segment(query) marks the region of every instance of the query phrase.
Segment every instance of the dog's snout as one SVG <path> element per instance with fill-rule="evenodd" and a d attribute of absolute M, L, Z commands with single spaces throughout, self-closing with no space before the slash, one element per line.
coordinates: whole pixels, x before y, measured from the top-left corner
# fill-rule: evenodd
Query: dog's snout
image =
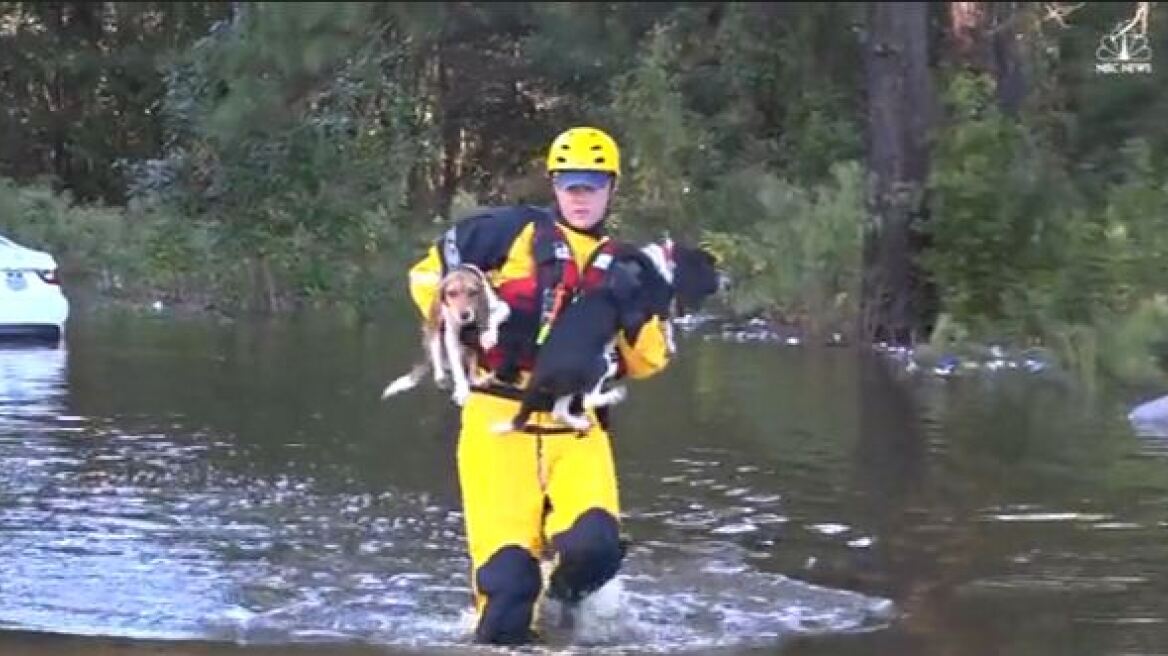
<path fill-rule="evenodd" d="M 474 318 L 474 314 L 473 310 L 469 309 L 463 309 L 459 314 L 459 318 L 463 323 L 467 323 L 471 322 Z"/>

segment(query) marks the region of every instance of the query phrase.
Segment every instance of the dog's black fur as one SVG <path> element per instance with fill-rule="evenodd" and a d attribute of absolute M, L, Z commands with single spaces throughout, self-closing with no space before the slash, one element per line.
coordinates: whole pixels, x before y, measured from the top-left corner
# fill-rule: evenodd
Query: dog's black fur
<path fill-rule="evenodd" d="M 630 340 L 635 338 L 635 332 L 653 313 L 667 318 L 673 294 L 672 288 L 650 259 L 632 244 L 622 244 L 616 251 L 602 286 L 581 295 L 562 309 L 540 350 L 519 411 L 512 421 L 513 429 L 522 429 L 531 413 L 537 411 L 550 411 L 558 398 L 569 395 L 574 397 L 572 412 L 579 415 L 584 395 L 597 389 L 610 370 L 610 346 L 619 330 L 624 329 Z"/>
<path fill-rule="evenodd" d="M 702 248 L 675 244 L 673 251 L 675 267 L 673 286 L 675 291 L 677 316 L 683 316 L 700 310 L 706 298 L 718 292 L 722 287 L 724 278 L 718 268 L 716 260 L 712 254 Z"/>

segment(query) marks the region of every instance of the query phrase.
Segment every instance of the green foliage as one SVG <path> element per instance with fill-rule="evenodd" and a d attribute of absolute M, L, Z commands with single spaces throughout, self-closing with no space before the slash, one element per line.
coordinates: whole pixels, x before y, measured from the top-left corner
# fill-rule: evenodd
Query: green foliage
<path fill-rule="evenodd" d="M 204 307 L 216 302 L 213 292 L 227 292 L 234 281 L 225 279 L 232 266 L 225 253 L 221 251 L 208 227 L 159 210 L 129 212 L 120 208 L 74 204 L 68 194 L 59 194 L 47 185 L 18 186 L 10 180 L 0 178 L 0 230 L 28 246 L 51 252 L 58 261 L 66 286 L 82 279 L 102 293 L 129 299 L 164 297 Z"/>
<path fill-rule="evenodd" d="M 1110 317 L 1111 321 L 1099 324 L 1102 354 L 1100 365 L 1110 380 L 1130 385 L 1158 384 L 1162 385 L 1168 382 L 1164 366 L 1165 347 L 1168 343 L 1168 298 L 1163 293 L 1142 299 L 1129 311 Z"/>
<path fill-rule="evenodd" d="M 735 283 L 731 296 L 733 309 L 742 313 L 764 313 L 782 321 L 798 322 L 815 335 L 830 329 L 850 333 L 850 320 L 858 310 L 861 255 L 860 217 L 863 212 L 863 174 L 858 162 L 845 162 L 832 167 L 832 179 L 808 189 L 759 171 L 747 171 L 730 176 L 702 202 L 732 212 L 749 222 L 746 229 L 731 232 L 709 231 L 703 236 L 724 258 Z"/>
<path fill-rule="evenodd" d="M 858 305 L 860 222 L 863 210 L 863 183 L 857 146 L 860 140 L 856 107 L 849 108 L 841 79 L 814 77 L 815 59 L 832 66 L 830 51 L 840 40 L 818 41 L 815 37 L 834 19 L 830 12 L 796 11 L 791 25 L 784 10 L 735 5 L 718 8 L 720 20 L 711 26 L 708 8 L 697 6 L 679 11 L 647 35 L 636 66 L 613 81 L 612 123 L 623 127 L 627 167 L 619 213 L 622 228 L 646 237 L 665 231 L 693 241 L 704 240 L 721 253 L 735 282 L 731 308 L 740 313 L 762 313 L 803 324 L 810 332 L 846 328 Z M 811 52 L 798 52 L 809 40 L 815 45 Z M 805 91 L 790 92 L 799 82 L 806 82 Z"/>
<path fill-rule="evenodd" d="M 650 233 L 666 230 L 679 231 L 688 217 L 686 212 L 699 158 L 706 149 L 698 122 L 687 112 L 676 72 L 676 42 L 671 29 L 663 26 L 651 35 L 647 48 L 637 67 L 615 80 L 613 111 L 622 125 L 637 127 L 623 139 L 626 174 L 621 184 L 622 200 L 627 199 L 632 208 L 623 213 L 632 214 L 638 227 Z"/>
<path fill-rule="evenodd" d="M 230 30 L 211 36 L 173 67 L 165 114 L 176 129 L 166 158 L 153 164 L 165 174 L 143 170 L 135 199 L 144 204 L 176 206 L 212 221 L 223 245 L 244 265 L 248 294 L 235 302 L 246 307 L 277 309 L 347 300 L 364 309 L 386 297 L 387 261 L 400 256 L 405 208 L 409 169 L 419 159 L 407 97 L 399 84 L 380 75 L 403 51 L 374 46 L 389 27 L 376 6 L 347 7 L 342 11 L 257 4 Z"/>
<path fill-rule="evenodd" d="M 945 334 L 959 333 L 969 341 L 1002 340 L 1024 345 L 1037 343 L 1049 346 L 1063 363 L 1089 381 L 1147 382 L 1158 377 L 1153 354 L 1168 337 L 1161 296 L 1165 274 L 1165 230 L 1168 226 L 1168 187 L 1153 161 L 1146 139 L 1130 139 L 1112 158 L 1111 181 L 1090 194 L 1078 193 L 1068 166 L 1026 124 L 1003 117 L 992 105 L 987 79 L 963 74 L 951 78 L 946 97 L 952 119 L 936 140 L 931 182 L 933 215 L 928 229 L 933 244 L 923 261 L 942 291 Z"/>
<path fill-rule="evenodd" d="M 0 174 L 27 183 L 50 175 L 56 189 L 67 189 L 79 200 L 118 203 L 124 202 L 124 168 L 153 154 L 162 137 L 162 124 L 155 110 L 165 87 L 158 64 L 202 35 L 230 7 L 230 3 L 174 3 L 11 2 L 0 4 L 0 68 L 0 104 L 7 109 L 0 113 Z"/>
<path fill-rule="evenodd" d="M 1066 219 L 1058 215 L 1069 210 L 1065 186 L 1040 146 L 1024 127 L 1003 116 L 994 105 L 991 82 L 984 76 L 955 75 L 945 97 L 953 122 L 940 132 L 933 149 L 932 174 L 929 187 L 931 212 L 928 228 L 933 244 L 922 262 L 934 275 L 948 311 L 957 322 L 969 324 L 976 334 L 1003 328 L 1010 332 L 1008 309 L 1019 302 L 1015 296 L 1031 290 L 1035 278 L 1051 271 L 1064 251 Z"/>

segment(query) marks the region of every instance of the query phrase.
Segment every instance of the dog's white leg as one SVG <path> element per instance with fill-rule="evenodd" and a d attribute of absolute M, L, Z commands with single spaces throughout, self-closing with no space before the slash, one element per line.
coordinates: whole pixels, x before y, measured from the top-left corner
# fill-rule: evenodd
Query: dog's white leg
<path fill-rule="evenodd" d="M 435 331 L 430 337 L 427 345 L 433 377 L 436 386 L 440 388 L 444 387 L 446 382 L 445 365 L 443 358 L 443 334 L 439 331 Z"/>
<path fill-rule="evenodd" d="M 652 243 L 642 248 L 642 252 L 648 256 L 665 280 L 671 285 L 673 284 L 674 273 L 672 264 L 670 261 L 665 248 L 658 244 Z"/>
<path fill-rule="evenodd" d="M 616 343 L 614 339 L 609 344 L 605 354 L 608 366 L 605 373 L 597 382 L 593 389 L 584 395 L 583 404 L 586 409 L 616 404 L 621 402 L 626 398 L 627 392 L 623 386 L 617 386 L 610 390 L 604 392 L 604 386 L 607 382 L 615 377 L 619 369 L 619 355 L 616 349 Z"/>
<path fill-rule="evenodd" d="M 572 395 L 566 395 L 558 398 L 553 407 L 553 415 L 566 424 L 577 430 L 584 431 L 590 427 L 590 422 L 586 417 L 573 415 L 570 411 L 570 404 L 572 400 Z"/>
<path fill-rule="evenodd" d="M 594 408 L 602 406 L 614 405 L 623 401 L 627 397 L 627 392 L 625 386 L 617 386 L 609 390 L 601 392 L 595 391 L 585 395 L 583 403 L 585 408 Z"/>
<path fill-rule="evenodd" d="M 499 435 L 514 431 L 516 429 L 511 420 L 505 420 L 493 424 L 492 428 L 492 432 Z"/>
<path fill-rule="evenodd" d="M 620 358 L 616 344 L 616 338 L 610 340 L 604 353 L 607 363 L 607 367 L 605 373 L 597 382 L 594 388 L 593 392 L 599 392 L 607 381 L 613 379 L 617 374 L 619 370 Z"/>
<path fill-rule="evenodd" d="M 459 341 L 458 328 L 456 322 L 452 321 L 447 316 L 444 326 L 443 336 L 447 359 L 448 359 L 454 384 L 453 400 L 460 406 L 464 405 L 470 393 L 470 387 L 467 374 L 460 356 L 461 352 L 461 345 Z"/>
<path fill-rule="evenodd" d="M 484 285 L 484 291 L 487 296 L 489 311 L 489 315 L 486 329 L 481 336 L 480 343 L 484 350 L 491 350 L 498 342 L 499 331 L 501 324 L 510 316 L 510 306 L 496 295 L 488 283 Z"/>
<path fill-rule="evenodd" d="M 384 400 L 392 396 L 410 389 L 414 388 L 425 373 L 426 365 L 422 364 L 416 366 L 409 372 L 397 378 L 385 387 L 381 395 L 381 399 Z"/>

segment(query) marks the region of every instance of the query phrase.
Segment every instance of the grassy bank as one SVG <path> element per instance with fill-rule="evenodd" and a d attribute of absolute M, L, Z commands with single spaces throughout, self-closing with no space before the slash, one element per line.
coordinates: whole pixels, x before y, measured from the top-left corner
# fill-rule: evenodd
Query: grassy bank
<path fill-rule="evenodd" d="M 281 313 L 305 308 L 336 307 L 361 314 L 374 311 L 404 296 L 404 267 L 419 250 L 418 240 L 403 234 L 374 210 L 361 217 L 360 239 L 350 234 L 331 240 L 307 233 L 268 234 L 242 242 L 219 219 L 184 216 L 165 206 L 114 207 L 74 203 L 68 195 L 55 193 L 48 185 L 21 186 L 0 179 L 0 230 L 23 245 L 51 252 L 57 259 L 67 287 L 117 303 L 149 305 L 157 301 L 169 307 L 230 313 Z"/>

